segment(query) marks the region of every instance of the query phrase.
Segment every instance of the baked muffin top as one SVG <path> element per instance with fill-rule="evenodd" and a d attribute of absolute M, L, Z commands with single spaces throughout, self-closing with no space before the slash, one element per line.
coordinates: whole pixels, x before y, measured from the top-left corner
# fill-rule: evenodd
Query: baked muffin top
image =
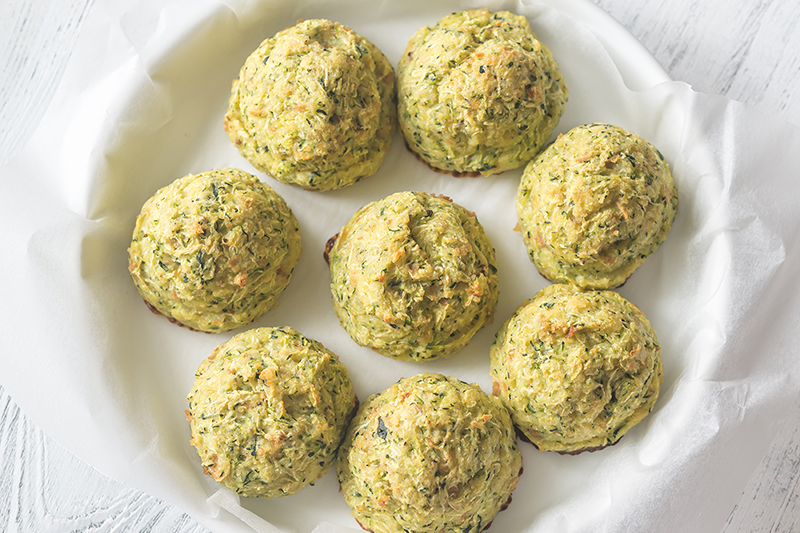
<path fill-rule="evenodd" d="M 615 443 L 651 411 L 657 399 L 662 381 L 663 370 L 658 339 L 650 323 L 638 308 L 614 291 L 582 291 L 570 284 L 554 284 L 546 287 L 518 308 L 512 317 L 501 327 L 490 350 L 493 391 L 506 404 L 519 431 L 539 449 L 563 452 L 576 452 L 601 448 Z"/>
<path fill-rule="evenodd" d="M 540 273 L 554 282 L 571 282 L 583 288 L 606 289 L 621 285 L 666 239 L 676 214 L 678 202 L 677 190 L 669 168 L 662 155 L 651 143 L 617 126 L 596 123 L 577 127 L 562 135 L 526 167 L 518 189 L 517 209 L 521 231 L 530 256 Z"/>
<path fill-rule="evenodd" d="M 406 531 L 480 531 L 487 527 L 498 512 L 508 504 L 521 472 L 522 462 L 510 416 L 498 399 L 484 393 L 478 386 L 439 374 L 423 373 L 399 381 L 384 392 L 371 396 L 357 412 L 338 455 L 337 473 L 343 495 L 357 521 L 366 529 L 378 533 L 402 533 Z"/>
<path fill-rule="evenodd" d="M 130 274 L 140 293 L 151 308 L 173 320 L 192 329 L 209 332 L 223 331 L 249 324 L 275 305 L 279 296 L 288 284 L 301 252 L 300 234 L 296 219 L 287 204 L 276 192 L 253 176 L 240 170 L 227 168 L 183 177 L 156 192 L 144 205 L 137 219 L 128 253 Z"/>
<path fill-rule="evenodd" d="M 398 359 L 419 361 L 448 356 L 463 348 L 480 328 L 492 319 L 498 296 L 498 285 L 494 249 L 474 214 L 447 198 L 420 192 L 399 192 L 365 206 L 354 215 L 337 236 L 329 254 L 334 308 L 342 326 L 355 341 L 384 355 Z"/>
<path fill-rule="evenodd" d="M 341 24 L 322 19 L 302 21 L 265 40 L 247 59 L 232 87 L 228 110 L 224 122 L 227 133 L 242 155 L 254 166 L 282 182 L 320 191 L 342 188 L 376 172 L 384 158 L 396 128 L 396 93 L 394 72 L 388 60 L 380 50 L 367 40 Z"/>
<path fill-rule="evenodd" d="M 431 167 L 448 172 L 489 175 L 524 165 L 538 153 L 559 121 L 567 101 L 568 91 L 558 65 L 547 48 L 535 37 L 526 18 L 505 11 L 490 13 L 486 8 L 455 13 L 445 16 L 434 25 L 421 28 L 411 39 L 398 65 L 398 115 L 400 127 L 409 148 Z"/>
<path fill-rule="evenodd" d="M 291 494 L 312 483 L 327 471 L 333 462 L 357 403 L 348 372 L 337 356 L 317 342 L 307 338 L 292 328 L 260 328 L 242 332 L 219 346 L 199 365 L 193 386 L 188 396 L 189 409 L 186 413 L 191 425 L 191 442 L 201 458 L 204 471 L 216 481 L 247 497 L 273 497 Z"/>

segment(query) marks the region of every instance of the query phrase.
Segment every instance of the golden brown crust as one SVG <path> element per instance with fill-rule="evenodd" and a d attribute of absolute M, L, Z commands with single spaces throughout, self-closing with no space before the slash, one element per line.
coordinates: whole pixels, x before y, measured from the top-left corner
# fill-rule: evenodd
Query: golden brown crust
<path fill-rule="evenodd" d="M 216 332 L 225 331 L 249 324 L 273 307 L 290 280 L 301 251 L 299 227 L 290 208 L 279 194 L 253 176 L 238 169 L 226 168 L 185 176 L 160 189 L 145 202 L 137 218 L 128 252 L 128 267 L 132 280 L 145 301 L 173 322 L 197 331 Z"/>
<path fill-rule="evenodd" d="M 510 505 L 514 494 L 510 494 L 506 502 L 500 507 L 499 512 L 505 511 Z M 488 530 L 495 520 L 493 519 L 479 530 L 478 533 Z M 357 519 L 355 519 L 358 525 L 365 531 L 369 533 L 375 533 L 366 527 Z M 521 476 L 523 472 L 522 466 L 519 471 L 519 475 Z M 341 483 L 339 486 L 339 492 L 342 493 Z"/>
<path fill-rule="evenodd" d="M 496 514 L 510 504 L 512 492 L 522 472 L 522 461 L 510 417 L 498 399 L 483 393 L 477 385 L 468 384 L 452 377 L 425 373 L 401 380 L 384 392 L 372 396 L 361 406 L 352 423 L 338 456 L 337 475 L 345 499 L 362 528 L 382 533 L 401 533 L 405 531 L 481 531 L 487 528 Z"/>
<path fill-rule="evenodd" d="M 412 37 L 398 64 L 398 117 L 402 134 L 411 150 L 433 169 L 459 176 L 490 175 L 521 166 L 534 157 L 549 137 L 562 115 L 568 92 L 558 65 L 547 48 L 533 34 L 527 19 L 506 11 L 491 13 L 486 9 L 473 9 L 445 15 L 435 25 L 422 27 Z"/>
<path fill-rule="evenodd" d="M 214 479 L 245 497 L 276 497 L 291 494 L 312 483 L 328 470 L 342 441 L 348 424 L 359 405 L 346 369 L 336 356 L 319 343 L 303 336 L 291 328 L 259 328 L 243 332 L 219 346 L 199 366 L 188 398 L 192 445 L 197 449 L 204 471 Z"/>
<path fill-rule="evenodd" d="M 532 442 L 541 450 L 578 453 L 598 450 L 618 441 L 628 431 L 646 417 L 655 404 L 664 377 L 658 341 L 650 323 L 635 306 L 614 291 L 583 291 L 571 285 L 549 285 L 523 304 L 501 328 L 490 351 L 493 394 L 501 398 L 509 410 L 523 439 Z"/>
<path fill-rule="evenodd" d="M 474 213 L 455 203 L 445 196 L 409 191 L 394 194 L 365 206 L 356 213 L 333 241 L 328 253 L 334 309 L 342 326 L 357 343 L 387 356 L 402 360 L 428 360 L 452 355 L 465 346 L 480 328 L 492 320 L 498 296 L 498 280 L 494 249 Z"/>
<path fill-rule="evenodd" d="M 578 455 L 585 452 L 593 452 L 598 451 L 617 444 L 619 440 L 612 443 L 599 446 L 595 446 L 583 448 L 577 450 L 567 451 L 557 451 L 558 454 L 563 455 Z M 515 428 L 517 436 L 523 441 L 531 445 L 538 450 L 542 451 L 539 447 L 528 438 L 519 428 Z"/>
<path fill-rule="evenodd" d="M 668 165 L 659 151 L 647 141 L 615 125 L 597 123 L 579 126 L 560 136 L 526 167 L 519 185 L 516 204 L 521 233 L 531 259 L 540 273 L 554 283 L 572 283 L 584 289 L 605 289 L 618 287 L 664 242 L 672 225 L 678 205 L 677 190 Z"/>
<path fill-rule="evenodd" d="M 297 185 L 308 191 L 323 191 L 346 187 L 376 172 L 388 151 L 396 126 L 396 101 L 395 78 L 391 64 L 382 52 L 365 38 L 339 23 L 323 19 L 313 19 L 300 22 L 265 40 L 247 59 L 232 87 L 228 110 L 224 122 L 225 130 L 242 155 L 256 167 L 282 182 Z"/>
<path fill-rule="evenodd" d="M 157 315 L 162 316 L 172 323 L 178 326 L 182 327 L 191 331 L 201 332 L 201 330 L 196 329 L 190 326 L 183 323 L 172 317 L 163 314 L 156 308 L 146 300 L 143 299 L 143 301 L 147 307 L 152 313 Z M 213 332 L 207 331 L 202 331 L 203 333 L 211 334 Z"/>

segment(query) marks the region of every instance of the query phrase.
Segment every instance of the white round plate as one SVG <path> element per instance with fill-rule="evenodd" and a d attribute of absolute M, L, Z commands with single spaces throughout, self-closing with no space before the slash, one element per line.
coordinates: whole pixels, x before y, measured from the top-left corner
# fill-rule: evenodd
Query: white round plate
<path fill-rule="evenodd" d="M 410 36 L 422 25 L 435 23 L 444 14 L 475 6 L 472 2 L 412 0 L 406 2 L 355 0 L 335 2 L 230 1 L 226 3 L 141 0 L 118 12 L 109 9 L 109 36 L 99 33 L 88 40 L 123 58 L 112 64 L 87 60 L 89 47 L 79 48 L 64 79 L 80 88 L 60 108 L 75 112 L 59 135 L 76 177 L 62 189 L 67 211 L 85 214 L 86 224 L 73 227 L 81 252 L 65 254 L 66 275 L 55 266 L 62 283 L 75 283 L 81 299 L 47 300 L 51 311 L 65 318 L 32 342 L 34 351 L 52 356 L 52 374 L 39 376 L 41 389 L 57 391 L 62 400 L 42 405 L 9 380 L 8 389 L 33 420 L 79 457 L 109 475 L 180 506 L 208 527 L 220 531 L 239 530 L 235 519 L 205 503 L 219 487 L 205 475 L 190 442 L 185 399 L 200 361 L 235 332 L 209 336 L 179 328 L 146 309 L 128 276 L 126 251 L 136 215 L 144 201 L 161 187 L 186 174 L 231 166 L 255 173 L 284 197 L 299 220 L 304 251 L 289 287 L 280 298 L 280 306 L 255 322 L 252 327 L 289 325 L 336 352 L 348 368 L 361 400 L 401 378 L 421 372 L 439 372 L 477 383 L 490 392 L 488 351 L 496 331 L 520 303 L 546 284 L 528 258 L 516 225 L 514 200 L 521 169 L 486 178 L 455 178 L 432 172 L 405 149 L 398 133 L 379 173 L 351 187 L 327 193 L 313 193 L 279 183 L 252 168 L 229 142 L 221 125 L 231 84 L 245 58 L 263 39 L 303 18 L 328 18 L 340 21 L 377 44 L 395 66 Z M 479 332 L 467 348 L 448 359 L 421 364 L 389 360 L 355 344 L 340 327 L 332 310 L 327 267 L 321 256 L 326 242 L 364 204 L 400 190 L 421 190 L 445 195 L 476 213 L 497 250 L 501 294 L 494 322 Z M 614 122 L 632 130 L 645 129 L 624 101 L 630 89 L 645 89 L 669 79 L 656 61 L 623 27 L 588 0 L 547 0 L 543 2 L 489 2 L 489 10 L 507 9 L 526 16 L 561 66 L 571 96 L 557 133 L 593 121 Z M 534 530 L 537 514 L 573 496 L 583 485 L 583 477 L 619 450 L 639 445 L 644 429 L 631 432 L 619 446 L 602 453 L 571 458 L 537 453 L 530 445 L 521 444 L 526 467 L 510 508 L 496 518 L 493 530 L 514 533 Z M 332 470 L 314 485 L 292 496 L 273 500 L 243 499 L 242 506 L 284 531 L 311 531 L 322 520 L 355 527 Z M 637 286 L 627 288 L 629 298 L 655 302 L 658 298 Z M 652 258 L 641 268 L 644 278 L 661 275 L 658 258 Z"/>

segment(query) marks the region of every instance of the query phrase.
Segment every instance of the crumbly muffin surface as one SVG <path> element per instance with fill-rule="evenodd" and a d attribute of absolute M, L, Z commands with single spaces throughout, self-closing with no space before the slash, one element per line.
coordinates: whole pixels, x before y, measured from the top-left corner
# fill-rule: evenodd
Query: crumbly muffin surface
<path fill-rule="evenodd" d="M 548 139 L 563 113 L 568 91 L 557 64 L 548 49 L 535 37 L 526 18 L 507 12 L 491 13 L 485 9 L 460 12 L 445 16 L 432 27 L 423 27 L 412 37 L 398 65 L 398 116 L 401 129 L 409 148 L 431 167 L 449 172 L 489 175 L 521 166 L 534 157 Z"/>
<path fill-rule="evenodd" d="M 520 432 L 541 450 L 569 452 L 597 449 L 613 444 L 649 414 L 657 399 L 663 378 L 660 346 L 652 326 L 638 308 L 614 291 L 582 291 L 571 285 L 554 284 L 546 287 L 522 305 L 501 328 L 490 351 L 493 392 L 504 402 Z"/>
<path fill-rule="evenodd" d="M 319 191 L 342 188 L 376 172 L 384 158 L 396 128 L 396 93 L 394 72 L 388 60 L 380 50 L 367 40 L 341 24 L 322 19 L 301 22 L 267 39 L 249 56 L 233 84 L 228 110 L 224 122 L 227 133 L 242 155 L 254 166 L 280 181 Z"/>
<path fill-rule="evenodd" d="M 394 533 L 432 531 L 480 531 L 487 527 L 498 512 L 508 504 L 521 472 L 522 462 L 513 427 L 507 411 L 497 399 L 484 393 L 478 386 L 438 374 L 423 373 L 400 381 L 385 391 L 370 397 L 359 410 L 338 455 L 337 472 L 343 496 L 362 527 L 375 533 Z"/>
<path fill-rule="evenodd" d="M 498 296 L 498 285 L 494 249 L 474 214 L 446 198 L 418 192 L 401 192 L 367 205 L 358 211 L 342 229 L 330 251 L 331 288 L 335 311 L 343 327 L 356 342 L 387 356 L 403 360 L 427 360 L 451 355 L 465 346 L 479 329 L 492 319 Z"/>
<path fill-rule="evenodd" d="M 300 234 L 296 219 L 283 199 L 272 189 L 251 175 L 240 170 L 227 168 L 183 177 L 156 192 L 144 205 L 137 219 L 128 253 L 130 274 L 144 300 L 156 311 L 181 324 L 196 330 L 210 332 L 224 331 L 249 324 L 275 305 L 279 296 L 288 284 L 301 252 Z"/>
<path fill-rule="evenodd" d="M 187 413 L 192 433 L 191 442 L 201 458 L 204 472 L 216 481 L 247 497 L 274 497 L 292 494 L 310 484 L 326 472 L 333 462 L 357 403 L 347 370 L 337 357 L 318 342 L 310 340 L 290 327 L 278 328 L 260 328 L 240 333 L 218 347 L 199 365 L 193 386 L 188 396 L 189 409 Z"/>
<path fill-rule="evenodd" d="M 517 193 L 517 211 L 522 235 L 530 256 L 540 273 L 554 282 L 571 282 L 583 288 L 604 289 L 618 287 L 665 241 L 677 212 L 678 196 L 671 172 L 661 153 L 649 142 L 617 126 L 604 124 L 590 124 L 577 127 L 562 135 L 526 167 Z"/>

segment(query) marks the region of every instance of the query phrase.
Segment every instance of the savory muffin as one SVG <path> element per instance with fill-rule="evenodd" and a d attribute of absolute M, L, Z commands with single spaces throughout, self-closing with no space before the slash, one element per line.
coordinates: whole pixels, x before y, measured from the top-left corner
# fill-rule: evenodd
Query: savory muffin
<path fill-rule="evenodd" d="M 510 416 L 499 400 L 483 392 L 478 386 L 437 374 L 423 373 L 400 381 L 385 391 L 372 396 L 361 406 L 351 424 L 337 458 L 337 473 L 343 495 L 355 518 L 363 528 L 374 533 L 437 532 L 453 531 L 478 533 L 489 526 L 495 515 L 509 503 L 522 469 L 522 462 Z"/>
<path fill-rule="evenodd" d="M 289 282 L 301 252 L 300 236 L 297 221 L 286 203 L 274 190 L 244 171 L 228 168 L 184 177 L 159 190 L 146 202 L 137 218 L 129 251 L 129 271 L 139 292 L 150 307 L 174 321 L 192 329 L 209 332 L 223 331 L 249 324 L 275 305 L 278 298 Z"/>
<path fill-rule="evenodd" d="M 412 37 L 398 65 L 398 115 L 400 127 L 409 148 L 431 167 L 456 174 L 489 175 L 521 166 L 534 157 L 548 139 L 563 113 L 568 91 L 558 66 L 547 47 L 538 40 L 525 18 L 505 11 L 493 13 L 483 9 L 450 13 L 431 27 L 423 27 Z"/>
<path fill-rule="evenodd" d="M 649 322 L 639 309 L 614 291 L 582 291 L 571 284 L 548 285 L 517 309 L 513 316 L 502 326 L 491 349 L 491 372 L 494 394 L 504 401 L 519 432 L 539 449 L 569 453 L 595 450 L 615 443 L 652 410 L 659 393 L 663 371 L 658 340 Z"/>
<path fill-rule="evenodd" d="M 335 238 L 329 254 L 333 306 L 342 326 L 356 342 L 387 356 L 402 360 L 427 360 L 450 355 L 464 347 L 478 330 L 492 319 L 498 296 L 498 285 L 494 249 L 475 215 L 447 198 L 420 192 L 400 192 L 362 207 Z"/>
<path fill-rule="evenodd" d="M 540 273 L 554 282 L 571 282 L 583 288 L 604 289 L 621 285 L 642 262 L 664 242 L 672 225 L 678 206 L 677 192 L 670 170 L 661 153 L 649 142 L 617 126 L 597 123 L 577 127 L 560 136 L 525 168 L 517 196 L 517 209 L 522 235 L 530 256 Z"/>
<path fill-rule="evenodd" d="M 385 55 L 369 41 L 339 23 L 320 19 L 301 22 L 265 40 L 247 59 L 233 85 L 224 125 L 231 140 L 250 163 L 283 183 L 296 184 L 310 190 L 321 191 L 342 188 L 376 172 L 387 152 L 396 127 L 396 93 L 394 71 Z"/>
<path fill-rule="evenodd" d="M 193 386 L 188 396 L 189 409 L 186 414 L 191 426 L 191 442 L 201 458 L 204 472 L 218 482 L 247 497 L 273 497 L 291 494 L 310 484 L 326 472 L 333 462 L 357 403 L 347 370 L 337 357 L 318 342 L 308 339 L 290 327 L 253 329 L 243 332 L 217 347 L 199 366 Z"/>

